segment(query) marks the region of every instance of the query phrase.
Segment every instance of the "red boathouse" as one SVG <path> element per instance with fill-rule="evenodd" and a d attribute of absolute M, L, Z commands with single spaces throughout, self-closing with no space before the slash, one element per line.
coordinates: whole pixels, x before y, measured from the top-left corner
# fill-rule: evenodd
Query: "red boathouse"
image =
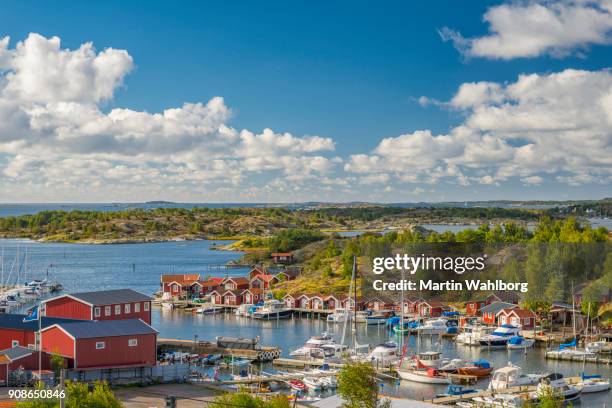
<path fill-rule="evenodd" d="M 156 343 L 157 331 L 140 319 L 123 320 L 87 321 L 55 324 L 42 330 L 42 350 L 51 353 L 56 353 L 68 359 L 70 367 L 77 370 L 85 370 L 112 368 L 143 367 L 153 367 L 156 363 Z"/>
<path fill-rule="evenodd" d="M 44 306 L 43 311 L 44 315 L 50 317 L 57 317 L 86 320 L 109 320 L 142 319 L 146 324 L 151 324 L 151 298 L 143 294 L 130 289 L 120 289 L 104 291 L 87 292 L 63 295 L 43 301 Z"/>

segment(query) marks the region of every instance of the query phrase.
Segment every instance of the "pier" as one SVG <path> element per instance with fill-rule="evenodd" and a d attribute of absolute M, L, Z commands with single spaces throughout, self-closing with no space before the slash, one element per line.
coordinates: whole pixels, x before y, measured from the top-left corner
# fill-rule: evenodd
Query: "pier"
<path fill-rule="evenodd" d="M 429 403 L 447 405 L 454 404 L 461 401 L 467 401 L 475 397 L 489 397 L 498 394 L 522 394 L 537 391 L 537 385 L 527 386 L 511 387 L 506 389 L 493 391 L 491 390 L 460 395 L 443 397 L 430 399 L 424 401 Z M 583 380 L 579 377 L 568 377 L 566 380 L 568 384 L 575 384 Z"/>
<path fill-rule="evenodd" d="M 589 356 L 583 355 L 584 356 L 577 355 L 573 355 L 569 353 L 558 353 L 556 349 L 552 351 L 547 351 L 545 355 L 546 359 L 565 361 L 577 362 L 584 363 L 588 363 L 605 365 L 609 366 L 611 364 L 612 360 L 611 358 L 604 358 L 597 355 L 593 356 Z"/>
<path fill-rule="evenodd" d="M 281 349 L 273 346 L 260 346 L 256 348 L 233 348 L 219 347 L 218 343 L 203 341 L 189 340 L 162 338 L 157 338 L 157 346 L 158 350 L 167 351 L 181 351 L 190 352 L 196 354 L 219 354 L 225 357 L 229 357 L 244 358 L 255 361 L 270 361 L 280 357 Z"/>

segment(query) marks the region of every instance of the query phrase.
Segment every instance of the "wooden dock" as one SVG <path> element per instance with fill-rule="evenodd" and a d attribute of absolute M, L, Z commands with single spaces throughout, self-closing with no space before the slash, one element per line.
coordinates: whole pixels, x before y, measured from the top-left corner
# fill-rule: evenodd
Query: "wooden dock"
<path fill-rule="evenodd" d="M 513 387 L 496 391 L 491 391 L 489 390 L 480 392 L 454 396 L 443 397 L 426 400 L 424 401 L 434 404 L 440 404 L 445 405 L 454 404 L 461 401 L 466 401 L 476 397 L 485 397 L 492 396 L 496 394 L 523 394 L 537 390 L 537 385 L 532 385 L 528 386 Z M 579 377 L 569 377 L 564 379 L 570 384 L 574 384 L 583 380 Z"/>
<path fill-rule="evenodd" d="M 331 368 L 335 368 L 340 369 L 346 365 L 343 363 L 337 363 L 329 362 L 319 359 L 303 360 L 284 358 L 279 358 L 272 361 L 275 366 L 280 366 L 296 368 L 307 368 L 320 367 L 326 365 Z M 374 367 L 378 373 L 395 374 L 395 367 Z M 396 379 L 395 375 L 393 378 Z"/>
<path fill-rule="evenodd" d="M 224 348 L 218 347 L 216 343 L 204 341 L 187 340 L 163 338 L 157 338 L 157 345 L 158 349 L 172 351 L 183 351 L 198 354 L 219 354 L 223 356 L 250 359 L 250 360 L 269 361 L 279 357 L 281 353 L 281 349 L 273 346 L 262 346 L 256 349 Z"/>
<path fill-rule="evenodd" d="M 547 360 L 548 359 L 562 361 L 566 361 L 582 363 L 600 364 L 609 366 L 612 362 L 612 358 L 605 358 L 598 355 L 591 357 L 575 355 L 550 352 L 546 352 L 545 356 Z"/>

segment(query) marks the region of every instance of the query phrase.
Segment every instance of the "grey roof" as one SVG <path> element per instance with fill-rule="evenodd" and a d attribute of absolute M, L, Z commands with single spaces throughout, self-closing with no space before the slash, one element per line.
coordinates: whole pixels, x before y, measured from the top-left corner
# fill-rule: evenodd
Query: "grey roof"
<path fill-rule="evenodd" d="M 10 359 L 12 361 L 18 360 L 19 359 L 30 355 L 34 353 L 34 350 L 24 347 L 20 346 L 16 346 L 11 348 L 0 351 L 0 355 L 4 355 Z"/>
<path fill-rule="evenodd" d="M 117 290 L 112 290 L 88 292 L 70 294 L 71 296 L 91 304 L 98 305 L 104 305 L 120 303 L 133 302 L 150 301 L 151 297 L 130 289 L 119 289 Z"/>
<path fill-rule="evenodd" d="M 481 309 L 480 310 L 481 313 L 492 313 L 496 314 L 503 309 L 509 308 L 513 308 L 518 307 L 518 305 L 510 303 L 502 302 L 494 302 L 490 304 L 485 306 Z"/>
<path fill-rule="evenodd" d="M 38 322 L 37 320 L 25 322 L 22 320 L 27 316 L 24 314 L 4 314 L 0 313 L 0 328 L 20 330 L 31 331 L 38 331 Z M 58 323 L 73 322 L 79 321 L 79 320 L 63 318 L 47 317 L 43 316 L 41 322 L 41 327 L 44 328 Z"/>
<path fill-rule="evenodd" d="M 77 339 L 122 336 L 148 334 L 157 333 L 157 331 L 139 319 L 128 319 L 124 320 L 83 321 L 66 323 L 60 323 L 59 326 L 75 338 Z"/>
<path fill-rule="evenodd" d="M 500 291 L 493 293 L 490 295 L 495 295 L 500 301 L 509 303 L 519 301 L 521 297 L 519 293 L 514 291 Z"/>

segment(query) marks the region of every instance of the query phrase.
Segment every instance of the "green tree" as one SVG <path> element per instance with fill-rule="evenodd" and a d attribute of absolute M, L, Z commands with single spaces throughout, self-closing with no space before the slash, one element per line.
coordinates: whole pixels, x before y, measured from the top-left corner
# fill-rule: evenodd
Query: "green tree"
<path fill-rule="evenodd" d="M 386 399 L 380 399 L 378 395 L 378 387 L 375 375 L 376 373 L 371 364 L 364 362 L 346 364 L 341 370 L 338 375 L 338 393 L 343 401 L 342 408 L 377 408 L 390 407 L 390 400 Z"/>
<path fill-rule="evenodd" d="M 55 378 L 59 378 L 61 370 L 66 366 L 64 357 L 55 352 L 53 352 L 51 356 L 50 363 L 51 367 L 54 372 L 55 376 Z"/>
<path fill-rule="evenodd" d="M 106 382 L 96 382 L 90 392 L 88 383 L 83 383 L 67 381 L 65 389 L 66 394 L 65 403 L 65 408 L 121 408 L 121 404 L 117 399 Z M 38 399 L 16 403 L 18 408 L 55 408 L 59 407 L 59 400 L 55 399 Z M 43 385 L 39 383 L 36 388 L 43 389 Z"/>
<path fill-rule="evenodd" d="M 231 406 L 245 408 L 290 408 L 290 403 L 286 396 L 280 395 L 275 396 L 267 400 L 261 398 L 253 395 L 245 391 L 240 391 L 236 393 L 227 394 L 217 397 L 213 403 L 208 406 L 212 408 L 226 408 Z"/>

